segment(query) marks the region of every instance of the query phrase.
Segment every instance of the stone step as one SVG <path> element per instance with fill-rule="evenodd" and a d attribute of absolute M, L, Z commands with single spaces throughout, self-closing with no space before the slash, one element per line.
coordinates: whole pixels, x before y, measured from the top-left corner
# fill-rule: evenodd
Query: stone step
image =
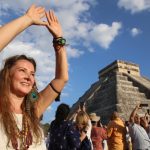
<path fill-rule="evenodd" d="M 118 91 L 117 95 L 119 99 L 125 99 L 123 98 L 129 99 L 127 98 L 132 99 L 136 99 L 134 98 L 138 99 L 142 99 L 140 98 L 145 99 L 147 99 L 144 93 L 132 92 L 133 91 L 128 91 L 125 93 L 120 93 L 122 92 L 119 93 Z"/>
<path fill-rule="evenodd" d="M 132 105 L 123 105 L 121 106 L 123 110 L 124 109 L 126 112 L 127 110 L 125 109 L 131 109 L 132 110 L 138 105 L 136 104 Z M 147 110 L 149 107 L 142 107 L 141 110 Z M 148 105 L 150 106 L 150 104 Z"/>
<path fill-rule="evenodd" d="M 129 85 L 133 86 L 133 83 L 130 81 L 125 81 L 127 80 L 123 81 L 125 80 L 118 80 L 117 85 L 127 85 L 131 86 Z"/>
<path fill-rule="evenodd" d="M 95 105 L 96 104 L 97 105 L 101 105 L 101 104 L 106 102 L 106 104 L 110 103 L 111 100 L 112 102 L 116 99 L 115 97 L 111 97 L 111 99 L 109 97 L 101 98 L 97 97 L 91 101 L 92 102 L 88 104 Z"/>
<path fill-rule="evenodd" d="M 123 105 L 127 106 L 126 105 L 128 106 L 133 105 L 135 106 L 141 103 L 145 103 L 143 104 L 147 103 L 145 104 L 150 104 L 150 101 L 146 102 L 148 101 L 135 100 L 137 99 L 130 100 L 128 99 L 127 101 L 123 101 L 119 103 L 123 106 Z"/>
<path fill-rule="evenodd" d="M 113 112 L 115 110 L 116 106 L 115 105 L 112 105 L 108 106 L 104 107 L 106 108 L 102 107 L 104 108 L 99 108 L 95 109 L 95 113 L 100 115 L 102 115 L 100 114 L 105 112 L 105 114 L 109 114 Z M 109 111 L 107 110 L 111 110 L 111 112 Z"/>
<path fill-rule="evenodd" d="M 139 96 L 133 96 L 135 97 L 131 96 L 125 96 L 127 97 L 122 96 L 118 96 L 117 99 L 118 99 L 118 103 L 123 102 L 125 103 L 125 101 L 137 101 L 146 100 L 146 97 L 142 96 L 141 97 Z"/>
<path fill-rule="evenodd" d="M 150 80 L 149 80 L 145 78 L 136 76 L 132 76 L 132 78 L 133 78 L 141 83 L 147 87 L 149 87 L 150 90 Z"/>
<path fill-rule="evenodd" d="M 103 79 L 102 83 L 108 83 L 109 82 L 121 80 L 122 81 L 128 81 L 128 78 L 126 76 L 120 75 L 114 75 L 110 77 L 107 77 L 104 81 Z"/>
<path fill-rule="evenodd" d="M 125 92 L 128 91 L 132 91 L 139 92 L 139 88 L 134 86 L 129 85 L 131 86 L 127 85 L 118 85 L 116 86 L 117 90 L 121 91 L 119 90 L 124 90 Z"/>
<path fill-rule="evenodd" d="M 115 75 L 123 75 L 122 72 L 115 72 Z"/>
<path fill-rule="evenodd" d="M 116 75 L 117 82 L 119 80 L 125 81 L 128 81 L 128 78 L 125 76 L 120 75 Z"/>
<path fill-rule="evenodd" d="M 99 98 L 95 99 L 91 102 L 91 105 L 96 105 L 94 104 L 99 105 L 103 102 L 103 99 L 97 99 Z"/>
<path fill-rule="evenodd" d="M 100 99 L 109 99 L 112 98 L 110 99 L 114 98 L 112 99 L 116 98 L 116 94 L 115 93 L 113 94 L 110 92 L 104 93 L 106 92 L 102 93 L 96 93 L 98 94 L 94 96 L 93 100 Z"/>
<path fill-rule="evenodd" d="M 138 98 L 136 97 L 142 98 L 146 98 L 145 93 L 139 92 L 139 91 L 136 87 L 132 88 L 129 90 L 122 89 L 118 89 L 116 90 L 115 88 L 111 88 L 111 90 L 109 89 L 110 87 L 109 88 L 98 92 L 94 95 L 93 99 L 100 98 L 100 99 L 104 98 L 108 98 L 109 99 L 110 94 L 112 98 L 113 95 L 114 95 L 114 97 L 117 90 L 117 94 L 119 99 L 131 97 L 131 98 L 133 97 Z M 112 92 L 115 94 L 112 95 Z"/>
<path fill-rule="evenodd" d="M 107 87 L 105 86 L 115 85 L 116 83 L 116 81 L 114 80 L 110 80 L 107 82 L 101 83 L 101 87 Z"/>
<path fill-rule="evenodd" d="M 115 105 L 115 101 L 111 100 L 112 101 L 104 100 L 99 99 L 99 101 L 93 101 L 91 105 L 88 107 L 92 107 L 96 109 L 101 108 L 101 109 L 107 106 L 107 107 L 113 105 Z"/>
<path fill-rule="evenodd" d="M 137 102 L 139 101 L 140 103 L 141 99 L 146 101 L 150 101 L 150 99 L 147 99 L 144 93 L 135 92 L 131 91 L 125 91 L 127 92 L 122 93 L 124 92 L 118 92 L 117 96 L 118 102 L 126 104 L 129 101 L 130 104 L 132 104 L 132 101 L 137 101 Z M 90 105 L 92 105 L 96 103 L 97 103 L 97 105 L 101 104 L 100 105 L 104 102 L 106 102 L 106 105 L 108 100 L 111 101 L 116 101 L 116 96 L 114 93 L 112 96 L 110 92 L 110 94 L 108 93 L 98 93 L 98 94 L 94 96 L 90 103 Z M 135 104 L 134 102 L 133 104 Z"/>
<path fill-rule="evenodd" d="M 137 105 L 123 105 L 125 106 L 121 106 L 122 111 L 127 114 L 129 114 L 128 117 Z M 142 108 L 138 110 L 138 113 L 142 114 L 140 113 L 146 113 L 149 108 L 149 107 L 142 107 Z M 150 104 L 148 105 L 150 106 Z"/>
<path fill-rule="evenodd" d="M 125 97 L 132 96 L 136 96 L 137 97 L 138 96 L 144 98 L 146 98 L 145 93 L 144 93 L 137 91 L 131 91 L 123 90 L 119 90 L 118 93 L 119 96 L 124 96 Z"/>
<path fill-rule="evenodd" d="M 116 86 L 111 86 L 113 87 L 108 87 L 100 89 L 99 92 L 95 93 L 95 96 L 103 95 L 107 95 L 106 94 L 108 95 L 111 94 L 111 95 L 115 93 L 116 93 Z"/>

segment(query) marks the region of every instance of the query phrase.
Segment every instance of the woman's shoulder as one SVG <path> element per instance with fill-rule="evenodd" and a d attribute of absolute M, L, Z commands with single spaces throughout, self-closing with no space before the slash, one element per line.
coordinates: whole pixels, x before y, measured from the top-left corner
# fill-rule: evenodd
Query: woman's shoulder
<path fill-rule="evenodd" d="M 66 123 L 64 124 L 73 125 L 75 124 L 73 122 L 69 120 L 65 120 L 64 122 Z"/>

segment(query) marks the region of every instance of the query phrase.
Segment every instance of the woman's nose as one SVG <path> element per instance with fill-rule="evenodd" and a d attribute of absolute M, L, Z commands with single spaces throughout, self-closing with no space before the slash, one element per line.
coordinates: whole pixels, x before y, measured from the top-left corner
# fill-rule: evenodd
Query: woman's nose
<path fill-rule="evenodd" d="M 28 81 L 29 80 L 31 79 L 30 74 L 26 72 L 25 77 Z"/>

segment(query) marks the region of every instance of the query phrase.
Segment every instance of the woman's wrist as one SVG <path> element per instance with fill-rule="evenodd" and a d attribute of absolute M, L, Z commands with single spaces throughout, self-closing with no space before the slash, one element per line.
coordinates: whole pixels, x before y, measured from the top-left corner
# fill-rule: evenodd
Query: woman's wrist
<path fill-rule="evenodd" d="M 61 34 L 57 34 L 59 35 L 53 35 L 53 38 L 56 39 L 64 36 Z"/>
<path fill-rule="evenodd" d="M 28 14 L 26 14 L 22 17 L 24 17 L 26 22 L 28 25 L 29 26 L 33 24 L 33 20 L 31 18 Z"/>
<path fill-rule="evenodd" d="M 53 45 L 54 49 L 56 53 L 60 52 L 63 48 L 64 50 L 64 46 L 57 45 Z"/>

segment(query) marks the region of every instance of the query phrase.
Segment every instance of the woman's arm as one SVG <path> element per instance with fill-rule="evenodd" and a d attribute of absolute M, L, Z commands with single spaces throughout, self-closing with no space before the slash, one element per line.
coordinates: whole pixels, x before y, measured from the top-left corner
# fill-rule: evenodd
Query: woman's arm
<path fill-rule="evenodd" d="M 75 110 L 73 114 L 69 114 L 67 118 L 67 120 L 69 120 L 73 122 L 77 121 L 76 120 L 77 115 L 81 110 L 80 105 L 78 105 L 78 107 L 76 111 Z"/>
<path fill-rule="evenodd" d="M 137 112 L 140 108 L 140 105 L 137 105 L 132 112 L 129 119 L 130 122 L 133 123 L 135 122 L 135 117 L 137 113 Z"/>
<path fill-rule="evenodd" d="M 46 25 L 46 23 L 42 21 L 41 22 L 41 18 L 45 16 L 45 9 L 42 7 L 37 7 L 34 5 L 32 5 L 28 10 L 25 15 L 22 16 L 12 21 L 1 27 L 0 28 L 0 51 L 2 51 L 2 49 L 10 43 L 10 41 L 14 39 L 17 35 L 23 31 L 28 27 L 33 24 L 40 25 Z"/>
<path fill-rule="evenodd" d="M 55 91 L 54 90 L 55 88 L 58 92 L 62 92 L 61 91 L 65 85 L 68 80 L 68 68 L 66 52 L 65 47 L 66 46 L 54 45 L 56 60 L 56 70 L 55 77 L 51 82 L 51 83 L 54 88 L 54 89 L 49 85 L 42 91 L 39 94 L 39 98 L 36 104 L 35 105 L 37 112 L 38 117 L 40 117 L 46 109 L 53 101 L 58 95 L 59 94 Z M 61 26 L 56 16 L 55 16 L 53 11 L 48 11 L 50 12 L 46 12 L 46 16 L 48 21 L 47 27 L 50 33 L 52 34 L 53 38 L 55 38 L 62 37 L 63 35 Z"/>
<path fill-rule="evenodd" d="M 107 136 L 109 139 L 112 135 L 114 127 L 114 124 L 111 120 L 108 124 L 107 131 Z"/>

